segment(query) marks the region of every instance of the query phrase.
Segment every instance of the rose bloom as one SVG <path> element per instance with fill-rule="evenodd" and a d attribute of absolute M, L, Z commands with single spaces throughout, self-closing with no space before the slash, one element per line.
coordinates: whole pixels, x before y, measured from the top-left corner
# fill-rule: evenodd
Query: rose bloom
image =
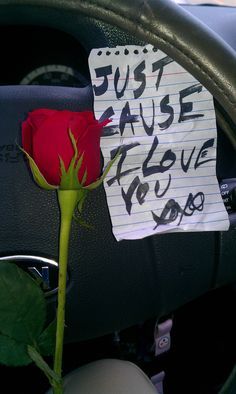
<path fill-rule="evenodd" d="M 76 141 L 79 155 L 83 154 L 83 161 L 78 173 L 78 179 L 81 183 L 85 170 L 88 172 L 84 186 L 86 186 L 97 180 L 100 174 L 100 140 L 102 129 L 110 120 L 99 123 L 94 117 L 93 112 L 89 111 L 79 112 L 73 112 L 65 110 L 61 111 L 46 109 L 38 109 L 29 113 L 28 118 L 22 123 L 22 140 L 23 148 L 31 157 L 37 165 L 40 171 L 48 183 L 59 187 L 61 174 L 60 163 L 60 158 L 62 159 L 67 170 L 74 155 L 74 149 L 69 134 L 70 129 Z"/>

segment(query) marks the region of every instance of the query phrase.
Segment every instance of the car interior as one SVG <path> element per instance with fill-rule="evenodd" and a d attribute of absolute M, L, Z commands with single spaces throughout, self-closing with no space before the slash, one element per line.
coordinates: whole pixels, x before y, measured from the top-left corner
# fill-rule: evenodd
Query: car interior
<path fill-rule="evenodd" d="M 58 239 L 59 217 L 56 194 L 41 189 L 32 182 L 23 154 L 19 150 L 20 124 L 30 110 L 40 108 L 69 109 L 73 111 L 93 110 L 93 98 L 88 61 L 91 50 L 95 48 L 151 44 L 160 49 L 192 74 L 213 95 L 217 122 L 217 152 L 216 173 L 219 184 L 230 179 L 232 183 L 229 217 L 231 226 L 228 231 L 191 232 L 160 234 L 137 240 L 125 240 L 117 242 L 112 234 L 112 228 L 103 185 L 88 196 L 84 209 L 84 216 L 94 229 L 83 228 L 77 223 L 73 222 L 70 249 L 67 288 L 66 319 L 63 376 L 78 368 L 82 371 L 78 386 L 78 394 L 152 394 L 217 394 L 236 363 L 236 266 L 235 262 L 236 248 L 236 203 L 233 191 L 236 185 L 236 6 L 205 4 L 177 4 L 170 0 L 0 0 L 1 61 L 0 66 L 0 175 L 1 185 L 0 224 L 0 261 L 4 259 L 15 261 L 20 267 L 33 274 L 40 274 L 43 265 L 50 274 L 50 280 L 44 288 L 48 309 L 48 322 L 55 316 L 57 288 L 57 266 L 49 262 L 58 262 Z M 26 367 L 13 367 L 0 366 L 1 393 L 17 392 L 24 394 L 44 394 L 49 388 L 48 381 L 33 364 Z"/>

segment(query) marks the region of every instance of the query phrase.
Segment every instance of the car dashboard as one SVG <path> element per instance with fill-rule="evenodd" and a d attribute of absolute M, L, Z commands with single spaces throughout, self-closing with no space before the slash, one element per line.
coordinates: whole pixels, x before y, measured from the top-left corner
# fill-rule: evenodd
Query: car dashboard
<path fill-rule="evenodd" d="M 104 276 L 102 264 L 97 263 L 98 251 L 91 247 L 93 234 L 87 233 L 85 237 L 75 224 L 72 243 L 77 246 L 75 232 L 78 231 L 84 244 L 87 237 L 89 247 L 78 256 L 82 264 L 77 266 L 77 256 L 74 250 L 71 256 L 72 262 L 68 276 L 73 278 L 68 293 L 68 313 L 70 324 L 66 334 L 68 344 L 79 341 L 84 341 L 110 333 L 138 322 L 139 310 L 144 309 L 147 318 L 153 313 L 154 305 L 160 316 L 169 317 L 172 311 L 212 289 L 234 283 L 236 275 L 235 258 L 236 251 L 235 232 L 215 234 L 211 233 L 195 233 L 188 237 L 183 234 L 168 234 L 160 237 L 161 241 L 149 238 L 139 241 L 116 243 L 113 238 L 103 239 L 103 228 L 110 227 L 110 220 L 106 209 L 98 208 L 98 212 L 89 211 L 92 205 L 91 200 L 85 214 L 95 219 L 95 224 L 101 231 L 96 233 L 104 252 L 107 272 Z M 82 16 L 71 10 L 63 12 L 58 8 L 29 5 L 23 9 L 20 4 L 0 3 L 0 35 L 5 38 L 1 41 L 0 86 L 33 85 L 70 87 L 73 103 L 76 102 L 76 89 L 83 89 L 86 93 L 91 87 L 88 59 L 90 52 L 93 48 L 109 47 L 132 44 L 142 45 L 144 42 L 107 23 Z M 184 5 L 180 6 L 216 32 L 236 52 L 236 7 Z M 33 254 L 56 259 L 57 253 L 57 239 L 51 235 L 51 230 L 36 236 L 36 223 L 26 243 L 20 235 L 16 243 L 17 252 Z M 235 151 L 218 123 L 218 147 L 217 174 L 219 181 L 230 178 L 236 178 L 236 168 Z M 49 217 L 55 230 L 58 225 L 57 205 L 50 195 L 50 203 L 53 207 L 53 218 Z M 12 240 L 4 239 L 7 246 L 1 245 L 0 257 L 15 247 Z M 44 196 L 36 190 L 32 197 L 45 209 Z M 55 298 L 48 297 L 49 314 L 55 312 Z M 100 201 L 104 200 L 104 191 L 98 190 L 93 198 Z M 22 234 L 25 228 L 19 220 L 16 227 Z M 82 294 L 82 305 L 77 309 L 78 294 Z M 176 254 L 177 247 L 185 252 L 184 257 Z M 15 218 L 9 219 L 10 227 L 15 227 Z M 42 252 L 42 244 L 46 241 L 47 249 Z M 84 343 L 84 354 L 89 347 L 89 343 Z M 75 361 L 66 359 L 70 367 Z M 89 353 L 93 354 L 94 348 L 92 343 Z M 45 226 L 39 217 L 39 226 Z M 145 300 L 143 293 L 148 294 L 149 299 Z M 131 265 L 127 269 L 127 257 Z M 22 191 L 22 201 L 26 194 Z M 28 209 L 25 202 L 23 208 Z M 128 300 L 124 295 L 129 294 Z M 84 362 L 90 361 L 85 357 Z M 130 282 L 133 286 L 130 290 Z"/>
<path fill-rule="evenodd" d="M 104 46 L 111 46 L 117 38 L 116 31 L 112 34 L 105 24 L 101 22 L 89 21 L 93 26 L 92 32 L 90 32 L 89 45 L 84 46 L 84 39 L 81 35 L 81 31 L 76 31 L 76 23 L 73 24 L 73 31 L 67 32 L 63 31 L 47 26 L 33 25 L 29 18 L 26 25 L 11 24 L 13 25 L 0 26 L 0 35 L 7 38 L 1 42 L 0 85 L 15 85 L 19 84 L 28 85 L 38 85 L 80 87 L 87 86 L 90 82 L 90 77 L 88 65 L 88 57 L 90 49 L 99 45 Z M 192 14 L 212 29 L 224 39 L 230 46 L 236 50 L 236 7 L 227 7 L 203 5 L 199 6 L 191 5 L 181 5 L 184 9 Z M 118 34 L 118 39 L 124 43 L 128 43 L 124 35 Z"/>

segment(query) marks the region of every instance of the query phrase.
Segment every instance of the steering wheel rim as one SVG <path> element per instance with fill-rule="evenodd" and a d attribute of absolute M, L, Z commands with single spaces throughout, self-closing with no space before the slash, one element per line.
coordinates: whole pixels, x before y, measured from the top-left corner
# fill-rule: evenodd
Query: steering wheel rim
<path fill-rule="evenodd" d="M 1 0 L 0 5 L 15 5 L 40 6 L 79 12 L 86 16 L 99 20 L 117 27 L 143 41 L 154 45 L 171 57 L 199 80 L 212 94 L 219 104 L 217 109 L 218 119 L 233 145 L 236 149 L 236 80 L 235 76 L 236 64 L 236 53 L 223 39 L 193 16 L 171 0 L 134 0 L 130 2 L 126 0 L 118 0 L 114 2 L 107 0 Z"/>

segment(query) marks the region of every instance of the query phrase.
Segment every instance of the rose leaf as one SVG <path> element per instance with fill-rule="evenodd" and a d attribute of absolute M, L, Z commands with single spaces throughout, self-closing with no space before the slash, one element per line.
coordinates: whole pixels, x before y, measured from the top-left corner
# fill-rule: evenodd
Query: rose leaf
<path fill-rule="evenodd" d="M 0 333 L 19 342 L 32 345 L 36 342 L 44 327 L 46 315 L 46 302 L 43 292 L 34 280 L 25 272 L 16 265 L 11 262 L 0 262 Z"/>
<path fill-rule="evenodd" d="M 56 319 L 55 319 L 48 325 L 38 338 L 37 345 L 40 351 L 40 354 L 47 356 L 49 356 L 53 354 L 55 349 L 56 328 Z"/>
<path fill-rule="evenodd" d="M 29 356 L 27 351 L 27 347 L 24 343 L 20 343 L 11 338 L 8 337 L 0 334 L 0 363 L 9 366 L 24 366 L 30 364 L 32 361 Z"/>

